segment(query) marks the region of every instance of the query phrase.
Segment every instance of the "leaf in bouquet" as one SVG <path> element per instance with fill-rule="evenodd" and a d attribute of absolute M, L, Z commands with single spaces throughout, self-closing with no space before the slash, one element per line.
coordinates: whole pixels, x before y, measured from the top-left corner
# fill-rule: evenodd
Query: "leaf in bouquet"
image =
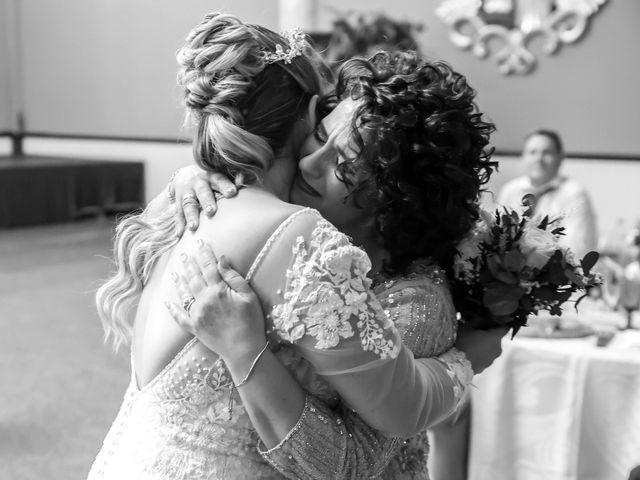
<path fill-rule="evenodd" d="M 557 285 L 565 285 L 567 278 L 565 274 L 565 270 L 562 264 L 554 259 L 549 262 L 549 276 L 548 278 L 550 283 Z"/>
<path fill-rule="evenodd" d="M 565 228 L 564 226 L 560 226 L 555 228 L 551 231 L 552 234 L 557 236 L 560 235 L 565 235 Z"/>
<path fill-rule="evenodd" d="M 524 195 L 521 202 L 525 209 L 523 213 L 523 217 L 530 217 L 533 213 L 537 200 L 534 194 L 528 194 Z"/>
<path fill-rule="evenodd" d="M 494 277 L 497 276 L 497 275 L 500 270 L 501 263 L 499 258 L 498 255 L 492 254 L 493 255 L 489 255 L 486 259 L 487 267 L 488 269 Z"/>
<path fill-rule="evenodd" d="M 524 267 L 526 258 L 519 249 L 513 249 L 505 254 L 502 262 L 504 267 L 508 270 L 512 272 L 519 272 Z"/>
<path fill-rule="evenodd" d="M 513 340 L 516 334 L 517 334 L 521 327 L 521 325 L 515 325 L 512 327 L 512 331 L 511 340 Z"/>
<path fill-rule="evenodd" d="M 524 293 L 523 289 L 516 285 L 508 285 L 501 283 L 487 284 L 483 297 L 483 302 L 486 308 L 494 315 L 509 315 L 516 311 L 518 307 L 520 299 Z"/>
<path fill-rule="evenodd" d="M 573 289 L 565 289 L 567 290 L 562 290 L 558 292 L 557 291 L 557 295 L 556 300 L 562 304 L 569 300 L 573 293 Z"/>
<path fill-rule="evenodd" d="M 562 310 L 560 306 L 561 305 L 552 305 L 549 309 L 550 314 L 556 316 L 561 316 L 562 314 Z"/>
<path fill-rule="evenodd" d="M 581 295 L 575 302 L 574 307 L 577 313 L 578 309 L 578 305 L 581 303 L 584 298 L 588 296 L 586 292 L 585 294 Z"/>
<path fill-rule="evenodd" d="M 580 262 L 585 276 L 588 276 L 591 269 L 597 262 L 599 258 L 599 253 L 595 251 L 589 251 L 583 258 Z"/>
<path fill-rule="evenodd" d="M 536 227 L 542 230 L 546 230 L 549 223 L 549 216 L 547 215 L 545 215 L 541 221 Z"/>
<path fill-rule="evenodd" d="M 521 309 L 528 312 L 532 312 L 533 310 L 533 303 L 529 297 L 529 296 L 525 295 L 520 299 L 519 303 Z"/>
<path fill-rule="evenodd" d="M 585 288 L 586 286 L 584 282 L 583 277 L 579 275 L 570 268 L 568 268 L 563 271 L 566 276 L 573 284 L 579 286 L 577 287 Z"/>
<path fill-rule="evenodd" d="M 501 270 L 496 273 L 495 278 L 506 284 L 513 285 L 514 285 L 518 284 L 518 280 L 516 276 L 512 273 L 505 270 Z"/>
<path fill-rule="evenodd" d="M 537 289 L 533 290 L 531 296 L 542 301 L 546 302 L 550 302 L 556 299 L 557 295 L 556 290 L 545 286 L 535 288 Z"/>

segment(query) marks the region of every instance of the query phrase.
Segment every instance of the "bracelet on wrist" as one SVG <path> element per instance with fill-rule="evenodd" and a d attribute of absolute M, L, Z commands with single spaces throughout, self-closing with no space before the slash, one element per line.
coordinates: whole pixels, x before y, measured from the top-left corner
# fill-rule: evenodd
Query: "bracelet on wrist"
<path fill-rule="evenodd" d="M 256 366 L 260 359 L 267 349 L 269 345 L 268 340 L 265 345 L 257 355 L 254 359 L 251 365 L 247 374 L 246 375 L 239 383 L 235 384 L 236 388 L 240 387 L 247 383 Z"/>

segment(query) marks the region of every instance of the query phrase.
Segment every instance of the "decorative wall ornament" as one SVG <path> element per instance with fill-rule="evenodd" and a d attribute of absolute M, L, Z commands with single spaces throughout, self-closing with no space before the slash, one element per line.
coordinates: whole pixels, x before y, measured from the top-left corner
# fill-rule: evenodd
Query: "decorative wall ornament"
<path fill-rule="evenodd" d="M 581 37 L 587 27 L 589 18 L 608 0 L 443 0 L 435 13 L 453 29 L 449 37 L 455 45 L 464 49 L 470 49 L 477 57 L 484 58 L 490 54 L 491 47 L 496 44 L 503 44 L 494 54 L 500 72 L 505 75 L 512 74 L 524 75 L 532 71 L 536 64 L 536 56 L 528 48 L 529 43 L 535 36 L 544 38 L 543 51 L 549 55 L 557 51 L 562 43 L 573 43 Z"/>

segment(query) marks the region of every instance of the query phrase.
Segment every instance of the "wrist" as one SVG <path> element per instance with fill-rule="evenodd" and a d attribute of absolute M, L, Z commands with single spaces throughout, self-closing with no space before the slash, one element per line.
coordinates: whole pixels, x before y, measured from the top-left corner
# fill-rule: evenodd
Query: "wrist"
<path fill-rule="evenodd" d="M 239 351 L 234 354 L 223 359 L 236 387 L 242 386 L 249 380 L 261 359 L 267 351 L 269 346 L 268 342 L 265 340 L 262 344 L 250 349 Z"/>

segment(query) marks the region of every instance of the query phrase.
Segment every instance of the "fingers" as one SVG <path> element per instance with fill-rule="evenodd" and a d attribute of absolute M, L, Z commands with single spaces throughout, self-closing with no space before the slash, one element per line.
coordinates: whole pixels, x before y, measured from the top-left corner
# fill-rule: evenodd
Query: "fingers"
<path fill-rule="evenodd" d="M 209 286 L 213 286 L 221 281 L 220 274 L 218 268 L 218 260 L 213 251 L 212 248 L 201 239 L 197 239 L 198 248 L 197 259 L 200 268 L 204 279 Z"/>
<path fill-rule="evenodd" d="M 194 333 L 189 317 L 186 311 L 180 306 L 172 302 L 165 301 L 165 306 L 169 312 L 171 316 L 182 329 L 194 335 Z"/>
<path fill-rule="evenodd" d="M 198 295 L 207 285 L 199 265 L 195 260 L 184 253 L 180 253 L 180 259 L 184 266 L 184 278 L 189 286 L 190 290 L 193 294 Z"/>
<path fill-rule="evenodd" d="M 195 193 L 191 192 L 183 194 L 181 201 L 182 209 L 186 220 L 187 226 L 191 231 L 195 231 L 199 224 L 199 206 L 198 199 Z"/>
<path fill-rule="evenodd" d="M 176 224 L 174 233 L 177 238 L 179 238 L 183 235 L 186 226 L 186 222 L 183 211 L 180 205 L 173 203 L 174 213 L 174 217 Z"/>
<path fill-rule="evenodd" d="M 218 263 L 218 267 L 221 277 L 230 288 L 238 293 L 249 294 L 255 294 L 244 277 L 231 267 L 227 258 L 223 254 Z"/>
<path fill-rule="evenodd" d="M 217 209 L 217 203 L 212 189 L 207 180 L 200 177 L 197 177 L 194 182 L 194 188 L 197 199 L 207 216 L 211 217 L 214 215 Z"/>
<path fill-rule="evenodd" d="M 189 299 L 194 297 L 193 292 L 184 278 L 176 272 L 172 272 L 171 277 L 176 287 L 177 292 L 178 296 L 183 303 L 183 307 L 189 308 L 186 302 Z"/>
<path fill-rule="evenodd" d="M 237 189 L 233 182 L 225 175 L 221 173 L 217 172 L 208 173 L 208 181 L 212 190 L 220 193 L 226 198 L 230 198 L 236 195 Z"/>

